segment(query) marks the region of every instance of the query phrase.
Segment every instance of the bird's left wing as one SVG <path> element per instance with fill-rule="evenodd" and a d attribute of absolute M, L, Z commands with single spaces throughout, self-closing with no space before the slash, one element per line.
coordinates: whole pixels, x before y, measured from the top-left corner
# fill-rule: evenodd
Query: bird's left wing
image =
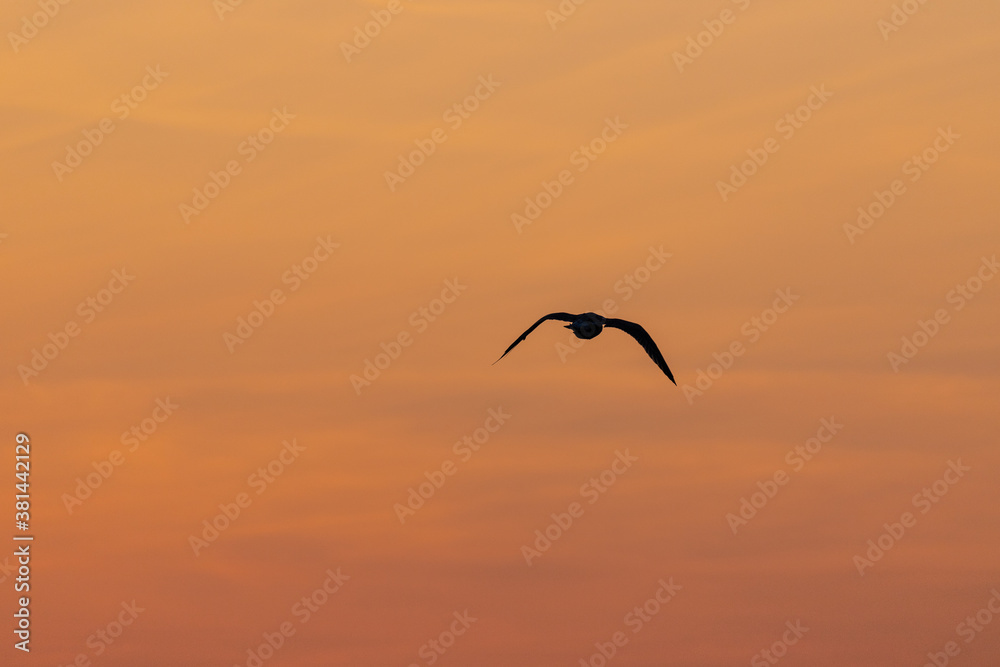
<path fill-rule="evenodd" d="M 672 382 L 677 385 L 671 372 L 657 346 L 651 337 L 642 326 L 625 320 L 610 318 L 605 321 L 605 326 L 619 329 L 627 333 L 640 343 L 649 356 Z"/>
<path fill-rule="evenodd" d="M 549 314 L 541 318 L 521 335 L 518 339 L 514 341 L 494 364 L 500 360 L 518 344 L 526 338 L 534 329 L 547 320 L 558 320 L 562 321 L 573 322 L 577 316 L 567 313 L 560 312 Z"/>

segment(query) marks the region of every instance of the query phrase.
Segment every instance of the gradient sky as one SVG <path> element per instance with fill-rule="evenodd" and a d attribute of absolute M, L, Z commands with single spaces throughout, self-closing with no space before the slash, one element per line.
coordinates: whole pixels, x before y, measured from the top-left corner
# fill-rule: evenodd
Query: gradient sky
<path fill-rule="evenodd" d="M 588 2 L 557 23 L 558 1 L 420 2 L 332 2 L 248 0 L 221 15 L 211 0 L 70 2 L 24 40 L 24 20 L 52 3 L 15 0 L 0 8 L 0 146 L 3 402 L 5 449 L 22 430 L 32 437 L 32 653 L 24 657 L 3 629 L 2 664 L 124 666 L 247 665 L 266 634 L 295 629 L 264 665 L 447 665 L 581 665 L 622 631 L 611 665 L 708 667 L 758 664 L 777 641 L 782 665 L 920 665 L 955 641 L 954 666 L 992 665 L 1000 651 L 1000 618 L 971 635 L 962 621 L 983 609 L 1000 583 L 1000 456 L 998 450 L 1000 284 L 989 263 L 999 252 L 1000 6 L 973 0 L 926 3 L 904 21 L 891 2 Z M 634 342 L 615 330 L 575 348 L 570 333 L 548 323 L 495 367 L 489 364 L 542 313 L 605 309 L 609 300 L 617 316 L 640 322 L 655 337 L 681 386 L 670 385 Z M 521 550 L 575 501 L 584 513 L 529 566 Z M 190 539 L 242 493 L 251 503 L 196 556 Z M 916 523 L 861 575 L 856 559 L 907 511 Z M 443 466 L 454 473 L 402 524 L 394 507 Z M 384 175 L 440 128 L 433 154 L 391 190 Z M 225 337 L 276 289 L 283 292 L 271 315 L 240 345 Z M 305 621 L 294 606 L 338 570 L 350 579 Z M 182 214 L 200 190 L 233 161 L 238 172 L 199 215 Z M 117 451 L 123 460 L 88 498 L 67 508 L 66 497 Z M 351 385 L 356 376 L 401 334 L 409 342 L 369 386 Z M 638 632 L 631 611 L 655 596 L 661 580 L 682 587 Z M 511 221 L 520 213 L 565 171 L 568 185 L 530 225 Z M 69 324 L 80 330 L 35 376 L 21 368 Z M 945 321 L 906 364 L 890 359 L 939 310 Z M 113 128 L 70 173 L 56 166 L 103 121 Z M 764 485 L 776 493 L 734 534 L 728 517 Z M 581 488 L 615 461 L 618 451 L 636 459 L 603 493 Z M 724 199 L 717 184 L 762 150 L 768 160 Z M 390 21 L 348 61 L 344 48 L 374 13 Z M 144 611 L 111 644 L 96 639 L 132 601 Z M 477 452 L 453 446 L 489 424 L 490 410 L 509 415 Z M 429 647 L 465 612 L 477 620 L 440 656 Z M 841 426 L 808 462 L 792 458 L 830 419 Z M 968 469 L 930 506 L 918 496 L 959 463 Z M 293 440 L 302 450 L 268 483 L 257 476 Z M 448 113 L 486 79 L 496 84 L 464 119 Z M 304 281 L 293 273 L 321 242 L 336 246 Z M 276 109 L 287 115 L 271 142 L 258 151 L 245 142 L 271 123 Z M 852 232 L 859 209 L 895 200 L 863 233 Z M 0 556 L 3 616 L 12 624 L 13 578 Z M 601 155 L 580 156 L 611 122 L 619 128 Z M 736 342 L 743 351 L 721 374 L 711 367 Z M 800 641 L 782 648 L 788 622 L 809 628 Z M 116 271 L 135 276 L 119 293 L 104 292 Z M 792 307 L 772 318 L 778 290 L 795 295 Z M 167 398 L 178 406 L 161 424 L 150 420 Z M 456 281 L 462 287 L 449 305 L 434 301 Z M 133 109 L 119 99 L 144 82 Z M 146 423 L 144 442 L 121 437 Z M 926 171 L 911 162 L 930 148 Z"/>

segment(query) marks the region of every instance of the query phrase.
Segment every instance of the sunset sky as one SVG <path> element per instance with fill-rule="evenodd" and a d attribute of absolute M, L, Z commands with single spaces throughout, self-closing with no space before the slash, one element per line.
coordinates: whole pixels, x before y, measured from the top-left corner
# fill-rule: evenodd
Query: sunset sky
<path fill-rule="evenodd" d="M 0 195 L 0 263 L 3 279 L 0 379 L 9 499 L 13 497 L 15 434 L 31 437 L 31 653 L 15 650 L 15 505 L 0 556 L 1 664 L 59 667 L 292 666 L 787 666 L 994 665 L 1000 652 L 1000 263 L 1000 4 L 975 0 L 907 2 L 460 0 L 286 1 L 11 0 L 0 9 Z M 498 364 L 490 365 L 534 320 L 551 311 L 597 311 L 643 324 L 678 378 L 675 387 L 622 331 L 579 342 L 557 322 L 543 325 Z"/>

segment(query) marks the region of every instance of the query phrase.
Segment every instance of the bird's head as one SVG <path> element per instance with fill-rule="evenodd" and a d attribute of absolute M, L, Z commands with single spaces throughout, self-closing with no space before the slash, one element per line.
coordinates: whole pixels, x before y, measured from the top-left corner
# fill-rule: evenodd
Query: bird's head
<path fill-rule="evenodd" d="M 595 337 L 602 331 L 602 322 L 593 318 L 581 317 L 565 327 L 573 331 L 574 335 L 579 338 L 587 340 Z"/>

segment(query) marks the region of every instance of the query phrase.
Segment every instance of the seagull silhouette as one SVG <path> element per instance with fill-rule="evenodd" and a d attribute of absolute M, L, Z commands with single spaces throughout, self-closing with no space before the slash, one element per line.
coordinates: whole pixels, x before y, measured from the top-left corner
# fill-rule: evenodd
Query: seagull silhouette
<path fill-rule="evenodd" d="M 514 341 L 494 364 L 498 362 L 542 323 L 548 320 L 554 320 L 570 322 L 565 328 L 572 330 L 576 337 L 587 340 L 595 337 L 601 333 L 604 327 L 617 328 L 632 336 L 644 349 L 649 356 L 670 380 L 676 385 L 674 378 L 657 346 L 651 337 L 641 325 L 624 320 L 604 317 L 592 312 L 577 315 L 561 312 L 549 314 L 541 318 Z"/>

